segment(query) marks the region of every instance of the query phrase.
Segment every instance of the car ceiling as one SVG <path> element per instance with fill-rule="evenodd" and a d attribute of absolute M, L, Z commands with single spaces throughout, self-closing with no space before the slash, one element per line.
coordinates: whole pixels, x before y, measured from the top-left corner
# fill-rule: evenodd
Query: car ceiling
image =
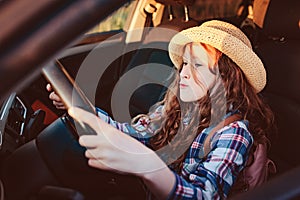
<path fill-rule="evenodd" d="M 112 0 L 63 0 L 41 1 L 29 0 L 25 1 L 11 0 L 0 3 L 0 24 L 6 24 L 6 26 L 2 26 L 0 34 L 0 43 L 2 47 L 0 51 L 0 78 L 2 82 L 0 86 L 1 101 L 6 97 L 9 92 L 20 89 L 17 85 L 25 85 L 19 83 L 28 81 L 27 77 L 38 69 L 48 61 L 59 53 L 59 51 L 65 48 L 77 39 L 84 33 L 115 10 L 129 0 L 114 0 L 112 4 Z"/>

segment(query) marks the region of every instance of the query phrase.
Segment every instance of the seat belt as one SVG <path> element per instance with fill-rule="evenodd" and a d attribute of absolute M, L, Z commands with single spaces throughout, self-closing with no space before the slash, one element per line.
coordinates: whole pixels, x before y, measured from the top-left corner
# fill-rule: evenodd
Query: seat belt
<path fill-rule="evenodd" d="M 153 13 L 156 12 L 157 8 L 152 4 L 147 4 L 144 9 L 144 13 L 146 14 L 146 18 L 143 31 L 142 37 L 142 41 L 144 41 L 145 37 L 148 33 L 149 32 L 149 28 L 153 27 L 153 22 L 152 17 L 153 19 Z"/>

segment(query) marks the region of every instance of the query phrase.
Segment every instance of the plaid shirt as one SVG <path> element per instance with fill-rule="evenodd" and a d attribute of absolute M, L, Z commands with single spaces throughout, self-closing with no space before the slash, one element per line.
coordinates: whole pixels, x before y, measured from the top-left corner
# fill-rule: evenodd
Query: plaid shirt
<path fill-rule="evenodd" d="M 238 121 L 228 125 L 217 131 L 211 140 L 211 149 L 212 149 L 205 159 L 202 159 L 203 151 L 203 143 L 206 136 L 213 127 L 209 127 L 203 130 L 195 139 L 189 149 L 180 175 L 174 172 L 176 179 L 176 183 L 169 195 L 169 199 L 219 199 L 227 196 L 231 187 L 236 179 L 238 174 L 244 167 L 246 163 L 248 154 L 253 143 L 253 138 L 247 128 L 247 121 Z M 141 128 L 145 127 L 145 123 L 143 120 L 138 122 L 136 127 L 134 128 L 128 123 L 119 123 L 111 119 L 105 112 L 98 108 L 97 109 L 98 116 L 105 121 L 123 132 L 131 135 L 146 145 L 149 143 L 149 137 L 144 137 L 148 134 L 154 132 L 149 128 L 144 132 L 137 132 L 136 128 Z M 161 113 L 158 109 L 158 112 L 153 114 L 159 114 Z M 231 115 L 229 112 L 225 117 Z"/>

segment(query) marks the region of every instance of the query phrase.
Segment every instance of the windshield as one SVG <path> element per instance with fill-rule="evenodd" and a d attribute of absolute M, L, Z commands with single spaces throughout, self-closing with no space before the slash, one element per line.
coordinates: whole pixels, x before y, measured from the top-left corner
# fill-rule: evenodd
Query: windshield
<path fill-rule="evenodd" d="M 92 33 L 105 32 L 116 30 L 123 30 L 127 20 L 130 15 L 134 10 L 135 6 L 137 2 L 136 0 L 133 0 L 125 4 L 117 10 L 110 15 L 104 20 L 102 21 L 93 28 L 88 32 L 86 33 L 88 34 Z"/>

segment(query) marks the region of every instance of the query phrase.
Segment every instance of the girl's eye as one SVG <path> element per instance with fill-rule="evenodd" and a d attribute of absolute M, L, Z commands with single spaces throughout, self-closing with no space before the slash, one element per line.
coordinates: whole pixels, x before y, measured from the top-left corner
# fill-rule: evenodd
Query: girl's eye
<path fill-rule="evenodd" d="M 183 62 L 183 66 L 187 65 L 187 62 Z"/>
<path fill-rule="evenodd" d="M 197 64 L 196 62 L 195 67 L 197 68 L 203 66 L 201 64 Z"/>

